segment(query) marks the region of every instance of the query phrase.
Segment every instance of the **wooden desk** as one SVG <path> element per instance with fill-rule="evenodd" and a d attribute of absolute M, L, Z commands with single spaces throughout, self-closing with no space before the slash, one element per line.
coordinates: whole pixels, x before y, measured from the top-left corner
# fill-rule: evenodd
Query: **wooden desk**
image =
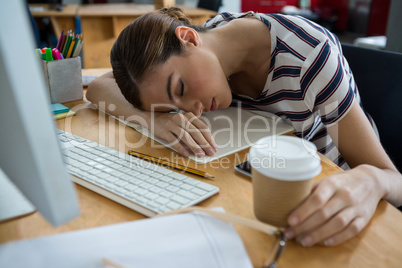
<path fill-rule="evenodd" d="M 381 201 L 371 222 L 358 236 L 337 247 L 330 247 L 316 246 L 309 248 L 304 248 L 295 242 L 289 240 L 282 256 L 279 261 L 279 267 L 396 267 L 400 267 L 402 260 L 402 213 L 386 202 Z M 81 207 L 81 216 L 58 228 L 51 227 L 38 212 L 33 214 L 0 224 L 0 243 L 17 240 L 112 224 L 145 218 L 146 217 L 80 186 L 76 185 Z M 165 157 L 187 163 L 186 159 L 180 158 L 177 154 L 166 148 L 159 149 L 151 148 L 151 141 L 138 133 L 95 109 L 87 102 L 78 101 L 66 104 L 78 113 L 74 117 L 56 121 L 58 127 L 78 135 L 124 152 L 143 139 L 144 145 L 135 149 L 144 153 Z M 199 204 L 204 207 L 222 207 L 228 212 L 253 219 L 252 189 L 251 180 L 235 173 L 233 166 L 246 158 L 247 149 L 221 160 L 196 167 L 216 176 L 213 180 L 190 175 L 195 178 L 220 187 L 220 193 Z M 273 241 L 272 237 L 242 226 L 235 226 L 243 241 L 250 257 L 255 267 L 261 267 L 268 254 Z M 328 160 L 323 158 L 323 171 L 316 179 L 320 179 L 340 171 L 338 167 Z M 86 75 L 98 75 L 100 72 L 85 72 Z M 190 162 L 190 166 L 195 167 L 194 163 Z M 216 168 L 220 163 L 223 168 Z M 108 70 L 104 69 L 102 73 Z"/>
<path fill-rule="evenodd" d="M 75 17 L 77 14 L 79 5 L 75 4 L 68 5 L 64 5 L 62 11 L 49 10 L 49 4 L 30 4 L 29 6 L 31 9 L 31 13 L 34 18 L 42 18 L 47 17 L 51 20 L 52 27 L 57 38 L 59 38 L 60 34 L 63 29 L 66 31 L 71 29 L 75 30 Z"/>
<path fill-rule="evenodd" d="M 78 11 L 78 15 L 81 19 L 82 32 L 84 36 L 83 51 L 83 60 L 85 68 L 110 68 L 110 51 L 114 42 L 122 30 L 133 20 L 146 13 L 154 11 L 154 5 L 134 4 L 91 4 L 89 5 L 81 5 Z M 185 6 L 179 6 L 192 20 L 193 24 L 201 25 L 208 19 L 216 14 L 216 12 L 204 9 Z"/>

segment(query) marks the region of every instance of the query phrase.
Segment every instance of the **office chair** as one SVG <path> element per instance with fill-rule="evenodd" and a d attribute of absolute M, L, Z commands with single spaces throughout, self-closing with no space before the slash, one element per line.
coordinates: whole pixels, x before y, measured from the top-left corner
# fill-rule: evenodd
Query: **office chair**
<path fill-rule="evenodd" d="M 381 143 L 392 160 L 398 169 L 402 172 L 402 143 L 401 139 L 402 127 L 402 53 L 391 52 L 387 51 L 370 49 L 346 44 L 342 44 L 343 53 L 348 62 L 353 73 L 361 96 L 364 109 L 371 115 L 378 128 Z"/>
<path fill-rule="evenodd" d="M 202 8 L 211 10 L 217 12 L 222 4 L 222 0 L 199 0 L 198 4 L 198 8 Z"/>

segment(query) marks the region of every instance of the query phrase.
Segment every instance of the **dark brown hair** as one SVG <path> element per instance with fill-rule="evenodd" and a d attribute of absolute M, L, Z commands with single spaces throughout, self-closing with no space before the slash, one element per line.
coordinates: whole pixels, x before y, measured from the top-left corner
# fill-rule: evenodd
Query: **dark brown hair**
<path fill-rule="evenodd" d="M 113 70 L 114 77 L 124 97 L 136 108 L 143 109 L 138 83 L 139 84 L 144 73 L 152 67 L 158 64 L 166 62 L 171 55 L 182 55 L 183 49 L 180 40 L 176 37 L 175 30 L 178 26 L 187 26 L 201 32 L 206 31 L 207 28 L 191 25 L 190 20 L 182 11 L 180 8 L 172 7 L 168 9 L 164 8 L 158 11 L 146 14 L 136 19 L 132 22 L 120 33 L 111 50 L 110 60 Z"/>

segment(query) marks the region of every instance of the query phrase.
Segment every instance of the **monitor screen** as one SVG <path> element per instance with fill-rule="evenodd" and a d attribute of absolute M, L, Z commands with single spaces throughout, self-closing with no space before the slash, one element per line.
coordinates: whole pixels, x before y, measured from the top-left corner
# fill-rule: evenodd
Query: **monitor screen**
<path fill-rule="evenodd" d="M 0 1 L 0 124 L 1 128 L 0 135 L 0 167 L 8 177 L 46 219 L 55 226 L 65 223 L 79 214 L 79 206 L 73 184 L 64 164 L 59 145 L 56 136 L 56 129 L 50 109 L 50 102 L 39 60 L 35 55 L 32 29 L 29 23 L 25 0 L 15 0 L 11 1 Z"/>

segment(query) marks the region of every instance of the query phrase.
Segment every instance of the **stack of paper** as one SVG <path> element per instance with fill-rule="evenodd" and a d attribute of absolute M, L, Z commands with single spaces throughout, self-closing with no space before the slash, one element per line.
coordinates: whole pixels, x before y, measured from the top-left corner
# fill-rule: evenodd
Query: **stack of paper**
<path fill-rule="evenodd" d="M 205 214 L 191 213 L 149 219 L 66 233 L 47 237 L 7 243 L 0 246 L 0 267 L 64 267 L 68 268 L 91 267 L 105 267 L 102 260 L 106 259 L 122 267 L 148 268 L 152 267 L 175 268 L 216 268 L 220 267 L 235 268 L 246 268 L 252 266 L 241 240 L 232 225 Z"/>

